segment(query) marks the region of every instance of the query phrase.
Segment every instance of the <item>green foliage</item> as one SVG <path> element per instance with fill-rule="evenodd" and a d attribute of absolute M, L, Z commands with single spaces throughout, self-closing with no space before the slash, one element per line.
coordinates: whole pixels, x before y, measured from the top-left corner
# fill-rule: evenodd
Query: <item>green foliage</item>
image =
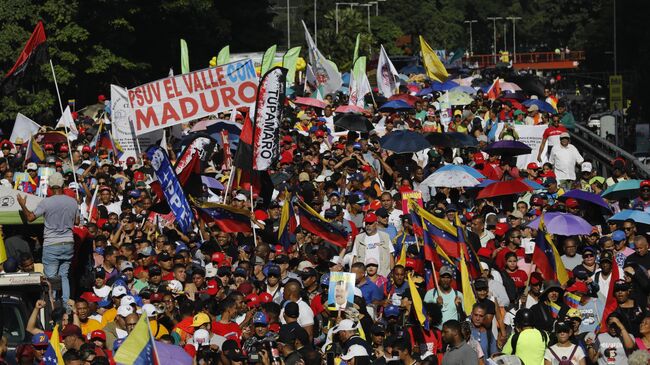
<path fill-rule="evenodd" d="M 351 69 L 352 65 L 352 61 L 357 34 L 361 34 L 360 38 L 359 55 L 369 55 L 371 45 L 374 44 L 373 36 L 368 33 L 367 20 L 360 12 L 349 9 L 343 9 L 339 8 L 338 17 L 339 31 L 337 35 L 336 30 L 336 14 L 333 10 L 326 13 L 324 19 L 321 30 L 319 32 L 319 43 L 318 47 L 324 56 L 335 62 L 341 72 L 345 72 Z"/>
<path fill-rule="evenodd" d="M 381 16 L 371 17 L 371 31 L 375 41 L 374 49 L 376 55 L 378 51 L 379 45 L 383 45 L 387 53 L 392 56 L 395 55 L 402 55 L 404 50 L 396 46 L 395 40 L 402 35 L 402 30 L 391 17 L 379 15 Z"/>

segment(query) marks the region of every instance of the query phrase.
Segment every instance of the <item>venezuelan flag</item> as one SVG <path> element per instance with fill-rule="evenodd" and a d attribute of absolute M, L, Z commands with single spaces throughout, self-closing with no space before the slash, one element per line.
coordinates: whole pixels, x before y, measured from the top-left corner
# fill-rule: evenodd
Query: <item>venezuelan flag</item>
<path fill-rule="evenodd" d="M 464 226 L 461 222 L 457 213 L 455 216 L 455 221 L 458 232 L 458 238 L 460 249 L 468 262 L 468 268 L 470 276 L 473 279 L 480 277 L 481 271 L 480 267 L 480 263 L 477 255 L 472 247 L 466 243 L 465 239 Z"/>
<path fill-rule="evenodd" d="M 99 126 L 97 133 L 93 139 L 90 143 L 90 147 L 96 149 L 97 152 L 100 148 L 104 148 L 111 152 L 115 159 L 119 159 L 124 152 L 121 146 L 113 139 L 111 134 L 102 121 Z"/>
<path fill-rule="evenodd" d="M 321 216 L 302 200 L 300 198 L 296 201 L 298 206 L 297 213 L 300 218 L 300 223 L 301 227 L 331 243 L 343 248 L 347 246 L 348 240 L 348 234 L 341 228 L 337 227 L 328 220 Z"/>
<path fill-rule="evenodd" d="M 132 331 L 126 338 L 115 354 L 114 359 L 116 363 L 123 364 L 144 365 L 159 364 L 155 350 L 154 338 L 151 334 L 147 316 L 142 315 Z"/>
<path fill-rule="evenodd" d="M 247 210 L 235 208 L 227 205 L 207 202 L 199 202 L 191 198 L 191 201 L 198 209 L 199 214 L 207 221 L 212 221 L 224 232 L 230 233 L 243 232 L 252 232 L 251 221 L 251 212 Z"/>
<path fill-rule="evenodd" d="M 553 318 L 557 318 L 561 309 L 560 305 L 554 302 L 550 302 L 549 306 L 551 310 L 551 315 L 552 313 Z"/>
<path fill-rule="evenodd" d="M 563 263 L 550 235 L 546 231 L 543 214 L 541 215 L 536 239 L 536 243 L 533 255 L 533 260 L 536 264 L 542 275 L 547 280 L 557 280 L 563 285 L 568 282 L 568 275 Z"/>
<path fill-rule="evenodd" d="M 295 213 L 293 207 L 292 200 L 292 196 L 285 190 L 285 196 L 284 203 L 282 207 L 278 231 L 278 240 L 286 250 L 291 244 L 290 237 L 291 233 L 295 232 L 297 225 L 295 217 Z"/>
<path fill-rule="evenodd" d="M 27 148 L 25 160 L 30 162 L 41 163 L 45 161 L 45 154 L 42 148 L 39 143 L 35 141 L 34 137 L 31 137 L 29 142 Z"/>
<path fill-rule="evenodd" d="M 428 330 L 429 326 L 427 318 L 424 310 L 423 303 L 422 299 L 415 283 L 412 276 L 412 273 L 409 273 L 407 277 L 408 284 L 414 309 L 418 320 L 423 327 Z"/>
<path fill-rule="evenodd" d="M 476 298 L 472 287 L 470 282 L 469 273 L 465 260 L 465 256 L 462 251 L 460 255 L 461 259 L 460 261 L 461 281 L 461 285 L 463 296 L 463 307 L 467 315 L 470 315 L 473 306 L 476 302 Z"/>
<path fill-rule="evenodd" d="M 43 356 L 43 363 L 46 365 L 53 365 L 64 364 L 62 356 L 60 342 L 59 337 L 59 332 L 58 325 L 56 325 L 53 331 L 46 351 Z"/>
<path fill-rule="evenodd" d="M 568 306 L 572 308 L 576 308 L 579 306 L 581 297 L 578 295 L 569 292 L 565 292 L 565 302 Z"/>

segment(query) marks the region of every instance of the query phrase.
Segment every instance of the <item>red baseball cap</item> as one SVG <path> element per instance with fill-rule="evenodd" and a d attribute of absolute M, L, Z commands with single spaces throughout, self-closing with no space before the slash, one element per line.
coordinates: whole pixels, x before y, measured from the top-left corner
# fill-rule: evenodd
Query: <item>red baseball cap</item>
<path fill-rule="evenodd" d="M 80 298 L 85 300 L 88 302 L 96 303 L 101 301 L 101 298 L 96 295 L 95 293 L 91 292 L 84 292 L 80 297 Z"/>
<path fill-rule="evenodd" d="M 245 297 L 245 302 L 249 308 L 251 308 L 258 307 L 261 303 L 259 298 L 257 294 L 251 293 Z"/>
<path fill-rule="evenodd" d="M 480 152 L 478 152 L 473 154 L 473 159 L 476 164 L 481 164 L 485 162 L 485 159 L 482 153 Z"/>
<path fill-rule="evenodd" d="M 650 180 L 643 180 L 642 182 L 641 180 L 640 187 L 650 187 Z"/>
<path fill-rule="evenodd" d="M 324 131 L 319 129 L 320 130 L 318 130 L 313 134 L 317 137 L 324 137 L 325 133 Z"/>
<path fill-rule="evenodd" d="M 272 301 L 273 299 L 272 295 L 270 293 L 266 292 L 265 292 L 258 295 L 258 298 L 261 304 L 264 303 L 268 303 Z"/>
<path fill-rule="evenodd" d="M 579 205 L 578 201 L 576 199 L 572 198 L 568 198 L 567 200 L 566 198 L 565 204 L 567 208 L 577 208 Z"/>
<path fill-rule="evenodd" d="M 90 146 L 85 145 L 85 146 L 82 147 L 82 153 L 91 152 L 92 150 Z"/>
<path fill-rule="evenodd" d="M 566 289 L 567 292 L 578 293 L 588 293 L 589 291 L 587 286 L 585 282 L 580 281 L 576 281 L 575 283 L 570 286 Z"/>
<path fill-rule="evenodd" d="M 527 165 L 527 169 L 529 169 L 536 170 L 540 168 L 538 164 L 534 162 L 532 162 Z"/>
<path fill-rule="evenodd" d="M 68 152 L 69 150 L 67 145 L 61 145 L 59 148 L 59 152 Z"/>
<path fill-rule="evenodd" d="M 411 258 L 406 258 L 405 262 L 405 266 L 406 268 L 410 268 L 414 270 L 415 270 L 417 265 L 417 261 L 415 259 Z"/>
<path fill-rule="evenodd" d="M 209 295 L 209 296 L 213 296 L 217 294 L 218 290 L 219 290 L 218 283 L 215 279 L 213 279 L 208 281 L 207 282 L 207 287 L 205 291 L 205 293 Z"/>
<path fill-rule="evenodd" d="M 99 339 L 103 341 L 106 341 L 106 335 L 104 331 L 102 330 L 94 330 L 96 331 L 92 331 L 89 337 L 91 341 L 95 339 Z"/>
<path fill-rule="evenodd" d="M 366 172 L 370 172 L 372 171 L 372 167 L 369 165 L 363 165 L 361 168 L 362 171 Z"/>
<path fill-rule="evenodd" d="M 368 213 L 364 219 L 364 222 L 367 223 L 375 223 L 377 220 L 377 216 L 373 213 Z"/>
<path fill-rule="evenodd" d="M 211 255 L 211 260 L 213 263 L 217 263 L 220 267 L 226 259 L 225 254 L 221 252 L 216 252 Z"/>

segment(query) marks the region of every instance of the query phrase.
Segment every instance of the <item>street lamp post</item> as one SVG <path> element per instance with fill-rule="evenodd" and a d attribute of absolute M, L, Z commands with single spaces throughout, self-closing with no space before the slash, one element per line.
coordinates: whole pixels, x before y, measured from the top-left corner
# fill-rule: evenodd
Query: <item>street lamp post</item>
<path fill-rule="evenodd" d="M 487 17 L 488 20 L 492 20 L 493 22 L 493 42 L 494 62 L 496 66 L 497 60 L 496 39 L 496 20 L 500 20 L 504 18 L 500 17 Z"/>
<path fill-rule="evenodd" d="M 314 36 L 316 48 L 318 45 L 317 24 L 317 0 L 314 0 Z"/>
<path fill-rule="evenodd" d="M 349 5 L 351 10 L 354 7 L 352 6 L 358 5 L 358 3 L 346 2 L 339 2 L 335 3 L 335 31 L 337 35 L 339 31 L 338 22 L 338 6 L 341 5 Z"/>
<path fill-rule="evenodd" d="M 355 3 L 354 6 L 365 7 L 367 8 L 367 17 L 368 33 L 370 33 L 371 32 L 370 27 L 370 7 L 372 7 L 372 4 L 368 3 L 369 4 L 363 4 Z"/>
<path fill-rule="evenodd" d="M 616 13 L 616 0 L 614 0 L 613 3 L 613 38 L 614 36 L 613 43 L 613 47 L 614 67 L 614 75 L 617 75 L 617 34 Z"/>
<path fill-rule="evenodd" d="M 288 0 L 286 1 L 287 11 L 287 42 L 288 44 L 287 49 L 289 49 L 291 48 L 290 37 L 290 0 Z"/>
<path fill-rule="evenodd" d="M 472 25 L 473 23 L 477 23 L 477 20 L 467 20 L 463 22 L 469 24 L 470 42 L 470 55 L 474 56 L 473 55 L 473 44 L 472 29 Z"/>
<path fill-rule="evenodd" d="M 513 67 L 516 62 L 516 21 L 522 19 L 522 17 L 518 17 L 510 16 L 512 17 L 508 17 L 505 19 L 511 20 L 513 25 L 513 63 L 512 61 Z"/>

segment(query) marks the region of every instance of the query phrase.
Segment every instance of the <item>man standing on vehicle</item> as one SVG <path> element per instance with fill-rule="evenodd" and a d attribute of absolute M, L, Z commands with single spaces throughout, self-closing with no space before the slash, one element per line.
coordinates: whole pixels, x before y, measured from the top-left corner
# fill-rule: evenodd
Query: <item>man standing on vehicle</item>
<path fill-rule="evenodd" d="M 41 201 L 33 212 L 26 207 L 26 196 L 18 194 L 17 200 L 23 211 L 28 222 L 32 222 L 40 216 L 44 217 L 44 236 L 42 260 L 46 277 L 51 278 L 57 276 L 61 278 L 62 292 L 62 303 L 66 306 L 70 295 L 70 288 L 68 275 L 74 251 L 74 242 L 72 230 L 73 226 L 79 223 L 79 212 L 76 200 L 63 193 L 64 179 L 60 173 L 54 172 L 48 179 L 48 183 L 53 194 Z"/>

